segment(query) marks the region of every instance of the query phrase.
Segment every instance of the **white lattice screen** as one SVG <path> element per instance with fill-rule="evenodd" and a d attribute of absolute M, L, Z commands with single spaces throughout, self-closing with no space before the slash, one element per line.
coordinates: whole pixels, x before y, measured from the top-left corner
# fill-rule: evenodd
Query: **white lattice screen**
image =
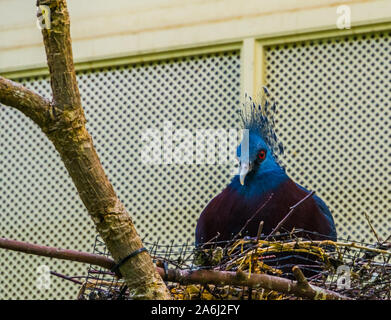
<path fill-rule="evenodd" d="M 139 233 L 151 242 L 160 237 L 164 242 L 174 240 L 181 243 L 187 240 L 193 241 L 196 219 L 211 197 L 220 191 L 231 177 L 230 164 L 214 166 L 190 164 L 154 165 L 143 164 L 140 158 L 142 132 L 147 128 L 161 128 L 164 120 L 170 120 L 174 127 L 194 130 L 198 128 L 239 128 L 238 113 L 240 94 L 240 59 L 238 51 L 221 53 L 88 71 L 78 73 L 78 81 L 88 122 L 87 126 L 107 174 L 119 196 L 133 217 Z M 1 236 L 40 244 L 86 251 L 91 251 L 95 235 L 95 230 L 70 178 L 51 144 L 34 124 L 22 114 L 12 109 L 0 106 L 0 210 L 2 218 L 0 222 Z M 86 266 L 0 250 L 0 298 L 54 298 L 59 299 L 76 297 L 78 286 L 65 280 L 52 277 L 53 287 L 46 292 L 39 292 L 34 285 L 37 277 L 36 267 L 46 263 L 52 270 L 69 275 L 86 275 Z M 46 77 L 21 79 L 21 83 L 49 98 L 50 86 Z"/>
<path fill-rule="evenodd" d="M 266 80 L 268 87 L 279 102 L 278 133 L 287 151 L 284 162 L 291 177 L 297 182 L 317 192 L 327 203 L 334 215 L 339 236 L 349 236 L 357 240 L 375 240 L 363 213 L 368 214 L 376 230 L 383 239 L 391 235 L 391 204 L 389 175 L 391 150 L 390 105 L 390 51 L 391 47 L 390 32 L 383 32 L 338 38 L 271 46 L 266 48 Z"/>

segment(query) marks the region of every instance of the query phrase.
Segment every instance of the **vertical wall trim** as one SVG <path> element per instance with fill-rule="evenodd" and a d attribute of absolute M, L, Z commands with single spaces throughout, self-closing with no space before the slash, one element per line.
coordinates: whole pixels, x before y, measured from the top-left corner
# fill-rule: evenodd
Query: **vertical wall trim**
<path fill-rule="evenodd" d="M 256 42 L 254 38 L 247 38 L 243 40 L 241 51 L 241 99 L 244 99 L 245 94 L 253 95 L 254 89 L 254 80 L 255 64 L 254 66 L 255 60 L 255 42 Z"/>
<path fill-rule="evenodd" d="M 266 85 L 265 77 L 266 79 L 266 64 L 264 46 L 258 41 L 256 41 L 254 46 L 255 54 L 254 52 L 255 57 L 254 62 L 254 91 L 253 96 L 256 97 L 260 94 L 262 86 Z"/>
<path fill-rule="evenodd" d="M 243 99 L 246 93 L 256 99 L 259 94 L 261 90 L 262 85 L 264 85 L 264 52 L 262 44 L 254 38 L 245 38 L 243 42 L 241 50 L 241 93 Z"/>

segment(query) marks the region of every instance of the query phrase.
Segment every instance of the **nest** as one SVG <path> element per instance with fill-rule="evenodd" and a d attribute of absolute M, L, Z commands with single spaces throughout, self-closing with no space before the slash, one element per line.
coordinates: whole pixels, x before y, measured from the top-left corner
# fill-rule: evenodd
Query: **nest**
<path fill-rule="evenodd" d="M 179 271 L 189 275 L 202 271 L 209 277 L 209 271 L 234 273 L 243 277 L 243 284 L 255 274 L 271 276 L 272 281 L 282 279 L 299 283 L 300 280 L 292 269 L 300 269 L 302 280 L 309 289 L 316 288 L 340 295 L 344 298 L 350 299 L 381 300 L 391 298 L 391 252 L 387 249 L 391 247 L 389 242 L 370 244 L 343 240 L 333 241 L 329 240 L 315 241 L 298 237 L 302 230 L 289 233 L 276 235 L 269 239 L 244 238 L 229 242 L 212 242 L 200 248 L 195 248 L 187 243 L 182 245 L 162 245 L 157 242 L 146 244 L 157 266 L 165 270 L 165 274 L 169 275 L 172 271 Z M 299 296 L 295 293 L 272 290 L 264 286 L 248 286 L 229 283 L 205 283 L 206 279 L 201 279 L 200 284 L 192 283 L 183 276 L 177 279 L 171 277 L 166 283 L 175 300 L 283 300 L 306 299 L 303 295 Z M 127 286 L 112 273 L 90 265 L 86 279 L 78 295 L 78 299 L 129 299 Z M 97 236 L 93 252 L 109 256 L 104 244 Z M 321 295 L 317 298 L 326 298 Z"/>

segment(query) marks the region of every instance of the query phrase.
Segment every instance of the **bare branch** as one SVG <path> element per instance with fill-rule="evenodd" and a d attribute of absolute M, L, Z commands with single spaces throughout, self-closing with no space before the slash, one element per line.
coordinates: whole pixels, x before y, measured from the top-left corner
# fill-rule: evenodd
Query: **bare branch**
<path fill-rule="evenodd" d="M 376 239 L 379 244 L 383 242 L 382 241 L 378 235 L 372 224 L 368 215 L 365 211 L 364 213 L 365 217 L 368 223 L 370 228 Z"/>
<path fill-rule="evenodd" d="M 198 270 L 194 271 L 188 270 L 168 270 L 167 275 L 163 280 L 177 282 L 183 284 L 207 284 L 241 286 L 250 287 L 254 289 L 259 288 L 263 288 L 276 291 L 287 294 L 292 294 L 296 296 L 312 299 L 341 300 L 349 300 L 349 298 L 332 291 L 311 285 L 303 291 L 303 286 L 296 281 L 264 274 L 249 274 L 241 271 L 237 272 L 208 270 Z M 159 273 L 164 277 L 164 270 L 160 268 Z"/>
<path fill-rule="evenodd" d="M 40 125 L 44 125 L 47 121 L 48 116 L 50 119 L 51 105 L 50 101 L 46 99 L 34 92 L 28 89 L 22 85 L 18 83 L 12 81 L 0 76 L 0 103 L 17 109 L 33 120 L 35 122 Z"/>
<path fill-rule="evenodd" d="M 229 243 L 231 243 L 237 239 L 242 236 L 242 232 L 245 230 L 248 225 L 263 209 L 269 202 L 272 198 L 274 194 L 272 192 L 266 200 L 246 222 L 240 230 L 232 239 Z M 227 248 L 229 244 L 227 244 L 225 248 Z M 262 225 L 263 227 L 263 224 Z"/>
<path fill-rule="evenodd" d="M 106 257 L 94 254 L 71 250 L 56 248 L 45 246 L 38 245 L 20 241 L 7 239 L 5 238 L 0 238 L 0 248 L 2 248 L 25 253 L 30 254 L 48 257 L 79 262 L 91 264 L 103 267 L 103 268 L 110 269 L 114 266 L 115 262 L 111 259 Z"/>
<path fill-rule="evenodd" d="M 313 191 L 312 190 L 309 194 L 297 203 L 294 205 L 290 207 L 290 211 L 287 214 L 278 224 L 273 230 L 265 239 L 266 240 L 267 240 L 280 229 L 285 222 L 292 214 L 295 209 L 306 200 L 312 196 L 315 192 Z"/>
<path fill-rule="evenodd" d="M 58 108 L 62 110 L 81 110 L 81 101 L 75 73 L 70 32 L 70 21 L 67 7 L 66 0 L 37 0 L 37 6 L 44 5 L 49 6 L 50 10 L 50 29 L 43 28 L 42 32 L 50 75 L 53 97 L 53 101 Z"/>

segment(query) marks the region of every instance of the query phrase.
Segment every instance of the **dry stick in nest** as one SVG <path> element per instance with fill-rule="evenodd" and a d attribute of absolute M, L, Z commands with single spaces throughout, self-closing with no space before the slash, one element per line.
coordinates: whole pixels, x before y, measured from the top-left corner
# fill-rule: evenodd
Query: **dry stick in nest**
<path fill-rule="evenodd" d="M 383 241 L 381 239 L 378 235 L 369 218 L 368 214 L 365 211 L 364 213 L 365 217 L 369 225 L 369 226 L 377 241 L 375 247 L 382 248 L 380 249 L 390 248 L 390 244 L 387 244 L 388 239 L 389 241 L 390 236 Z M 382 252 L 382 256 L 384 263 L 383 268 L 383 272 L 385 273 L 387 272 L 385 264 L 386 265 L 389 261 L 390 257 L 387 258 L 385 254 L 383 253 Z M 364 254 L 364 260 L 367 256 L 368 259 L 368 254 Z M 373 256 L 369 259 L 374 259 L 376 255 L 371 255 Z M 361 268 L 364 268 L 364 264 L 363 267 Z"/>
<path fill-rule="evenodd" d="M 261 221 L 259 224 L 256 238 L 256 242 L 257 244 L 260 239 L 262 233 L 264 222 L 265 221 Z"/>
<path fill-rule="evenodd" d="M 304 281 L 303 277 L 299 277 L 300 281 L 294 281 L 264 274 L 249 274 L 242 271 L 237 272 L 208 270 L 175 270 L 171 269 L 166 272 L 163 268 L 155 267 L 159 274 L 167 281 L 176 282 L 182 284 L 203 284 L 226 285 L 238 286 L 242 287 L 263 288 L 283 293 L 311 299 L 329 299 L 338 300 L 342 299 L 347 300 L 349 298 L 332 291 L 311 285 L 303 286 Z M 86 263 L 96 265 L 110 270 L 115 264 L 114 260 L 103 256 L 71 250 L 60 249 L 13 240 L 0 238 L 0 248 L 42 256 Z M 295 273 L 301 275 L 296 271 L 292 271 Z"/>
<path fill-rule="evenodd" d="M 299 242 L 301 243 L 299 244 L 304 245 L 324 246 L 328 245 L 336 247 L 346 247 L 364 250 L 376 253 L 381 254 L 391 255 L 391 251 L 376 248 L 362 245 L 358 244 L 357 243 L 352 241 L 350 242 L 335 241 L 329 240 L 304 240 Z M 287 246 L 293 246 L 297 245 L 297 241 L 293 241 L 291 242 L 285 242 L 284 245 Z M 269 240 L 270 244 L 274 242 Z"/>
<path fill-rule="evenodd" d="M 391 248 L 391 244 L 389 242 L 390 238 L 391 240 L 391 235 L 387 237 L 384 241 L 379 237 L 370 220 L 368 215 L 364 211 L 364 214 L 371 230 L 375 237 L 377 241 L 377 244 L 374 246 L 382 249 L 386 249 Z M 383 258 L 386 259 L 384 256 L 384 254 L 383 253 Z"/>
<path fill-rule="evenodd" d="M 269 202 L 273 196 L 274 194 L 275 193 L 271 193 L 267 200 L 260 206 L 252 216 L 248 219 L 244 225 L 240 230 L 233 238 L 233 239 L 228 242 L 224 249 L 227 249 L 230 244 L 231 244 L 242 235 L 242 233 L 248 225 L 257 215 Z M 260 232 L 260 227 L 262 231 L 263 225 L 263 221 L 261 221 L 262 225 L 262 229 L 260 225 L 258 229 L 258 233 Z M 258 234 L 257 236 L 258 239 Z"/>
<path fill-rule="evenodd" d="M 295 209 L 306 200 L 312 196 L 315 192 L 313 191 L 312 190 L 309 194 L 297 203 L 294 205 L 290 207 L 290 211 L 287 214 L 278 224 L 273 230 L 265 239 L 266 240 L 267 240 L 279 230 L 287 219 L 290 217 Z"/>
<path fill-rule="evenodd" d="M 208 246 L 206 245 L 212 244 L 216 241 L 214 240 L 218 241 L 217 240 L 220 235 L 220 232 L 217 232 L 216 236 L 215 236 L 209 240 L 205 243 L 204 242 L 203 246 Z"/>
<path fill-rule="evenodd" d="M 195 271 L 185 270 L 169 270 L 165 281 L 178 282 L 182 284 L 204 284 L 225 285 L 229 285 L 241 287 L 252 287 L 253 289 L 262 288 L 280 292 L 286 294 L 291 294 L 300 297 L 312 299 L 337 300 L 349 300 L 351 299 L 335 292 L 318 287 L 309 284 L 305 278 L 300 276 L 301 271 L 298 267 L 294 267 L 296 273 L 301 281 L 294 281 L 284 278 L 262 274 L 252 274 L 250 275 L 241 271 L 236 272 L 209 270 L 199 270 Z"/>
<path fill-rule="evenodd" d="M 254 219 L 259 212 L 263 210 L 263 209 L 269 202 L 272 198 L 274 194 L 272 193 L 271 193 L 267 200 L 259 207 L 256 211 L 246 222 L 242 228 L 237 234 L 231 241 L 232 242 L 236 240 L 239 236 L 242 236 L 242 234 L 241 234 L 252 220 Z"/>
<path fill-rule="evenodd" d="M 306 200 L 312 196 L 315 192 L 311 191 L 308 195 L 294 205 L 290 207 L 290 211 L 287 214 L 278 224 L 273 230 L 265 239 L 265 242 L 280 229 L 285 221 L 289 218 L 295 209 Z M 257 213 L 259 213 L 270 200 L 273 195 L 272 193 L 267 200 L 256 212 L 246 223 L 245 225 L 238 234 L 239 235 L 253 218 L 255 217 Z M 233 259 L 234 260 L 229 261 L 229 264 L 240 258 L 245 254 L 250 251 L 254 250 L 254 248 L 249 248 L 244 251 L 238 256 Z M 263 226 L 263 221 L 261 221 L 258 231 L 257 236 L 257 240 L 259 240 Z M 236 236 L 235 238 L 232 240 L 235 240 Z"/>
<path fill-rule="evenodd" d="M 381 244 L 382 242 L 376 231 L 373 226 L 371 222 L 367 213 L 365 211 L 364 213 L 365 217 L 371 230 L 375 237 L 378 243 Z"/>

